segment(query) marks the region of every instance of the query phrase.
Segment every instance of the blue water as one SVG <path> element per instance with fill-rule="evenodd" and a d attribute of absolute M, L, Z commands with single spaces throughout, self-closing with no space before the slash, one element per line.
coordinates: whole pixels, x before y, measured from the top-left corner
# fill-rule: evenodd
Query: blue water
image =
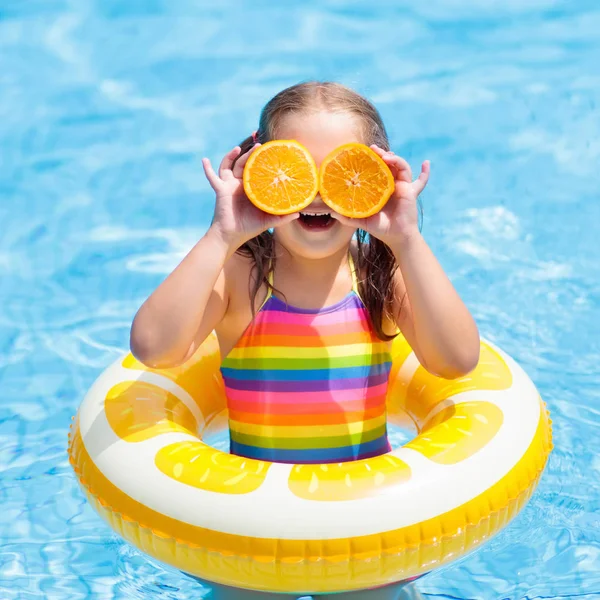
<path fill-rule="evenodd" d="M 67 462 L 66 435 L 71 416 L 99 372 L 127 348 L 129 324 L 138 306 L 208 227 L 213 199 L 199 164 L 205 154 L 215 161 L 256 127 L 259 109 L 277 91 L 302 79 L 338 79 L 370 97 L 382 111 L 394 148 L 417 167 L 425 157 L 432 160 L 432 178 L 424 195 L 424 235 L 476 317 L 482 333 L 514 356 L 533 378 L 553 413 L 556 447 L 537 493 L 522 514 L 488 545 L 471 556 L 423 579 L 416 587 L 426 599 L 600 598 L 600 240 L 600 70 L 600 6 L 596 0 L 386 1 L 305 0 L 301 3 L 165 0 L 0 0 L 0 492 L 0 599 L 200 599 L 210 590 L 150 559 L 120 541 L 85 502 Z"/>

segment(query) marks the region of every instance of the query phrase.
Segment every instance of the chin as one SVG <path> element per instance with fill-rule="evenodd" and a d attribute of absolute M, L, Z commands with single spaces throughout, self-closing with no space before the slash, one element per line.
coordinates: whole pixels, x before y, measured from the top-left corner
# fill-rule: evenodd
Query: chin
<path fill-rule="evenodd" d="M 327 228 L 319 229 L 311 229 L 303 226 L 299 219 L 275 229 L 275 240 L 288 251 L 308 259 L 316 260 L 328 257 L 348 247 L 350 243 L 355 230 L 336 221 Z"/>

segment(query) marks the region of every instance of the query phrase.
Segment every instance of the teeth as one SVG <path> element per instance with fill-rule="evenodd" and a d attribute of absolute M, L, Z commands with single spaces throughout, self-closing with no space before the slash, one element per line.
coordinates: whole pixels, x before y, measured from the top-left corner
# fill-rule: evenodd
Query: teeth
<path fill-rule="evenodd" d="M 303 216 L 331 216 L 330 213 L 315 213 L 303 212 L 299 213 Z"/>

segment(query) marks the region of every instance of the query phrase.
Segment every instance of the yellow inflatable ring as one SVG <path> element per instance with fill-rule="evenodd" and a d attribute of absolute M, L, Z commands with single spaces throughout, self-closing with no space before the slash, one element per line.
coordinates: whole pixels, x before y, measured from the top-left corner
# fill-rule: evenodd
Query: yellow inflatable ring
<path fill-rule="evenodd" d="M 354 462 L 322 465 L 278 464 L 232 456 L 204 444 L 201 437 L 226 421 L 225 398 L 219 370 L 220 360 L 216 338 L 210 337 L 186 365 L 163 371 L 149 370 L 129 355 L 110 366 L 95 382 L 80 407 L 69 434 L 69 458 L 89 502 L 117 533 L 142 551 L 189 574 L 227 585 L 272 592 L 321 593 L 370 588 L 416 576 L 463 556 L 499 531 L 524 507 L 536 487 L 551 450 L 551 426 L 546 409 L 530 379 L 512 359 L 490 343 L 482 342 L 480 364 L 469 376 L 450 381 L 432 376 L 420 366 L 404 338 L 393 342 L 393 364 L 388 397 L 388 419 L 412 419 L 419 433 L 415 439 L 383 456 Z"/>

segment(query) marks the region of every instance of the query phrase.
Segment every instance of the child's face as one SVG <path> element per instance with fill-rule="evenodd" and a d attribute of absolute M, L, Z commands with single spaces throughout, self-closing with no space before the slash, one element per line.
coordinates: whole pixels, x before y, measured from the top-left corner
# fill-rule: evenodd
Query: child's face
<path fill-rule="evenodd" d="M 347 113 L 337 113 L 325 111 L 307 114 L 292 114 L 286 117 L 279 127 L 277 134 L 278 139 L 294 139 L 306 147 L 315 161 L 318 168 L 325 157 L 332 151 L 342 145 L 353 142 L 364 143 L 360 136 L 360 130 L 355 118 Z M 290 251 L 306 258 L 318 259 L 327 257 L 347 247 L 356 228 L 345 226 L 335 219 L 305 219 L 301 217 L 293 222 L 276 228 L 275 233 L 277 241 Z M 335 218 L 335 213 L 323 202 L 319 193 L 310 205 L 300 214 L 328 214 Z"/>

